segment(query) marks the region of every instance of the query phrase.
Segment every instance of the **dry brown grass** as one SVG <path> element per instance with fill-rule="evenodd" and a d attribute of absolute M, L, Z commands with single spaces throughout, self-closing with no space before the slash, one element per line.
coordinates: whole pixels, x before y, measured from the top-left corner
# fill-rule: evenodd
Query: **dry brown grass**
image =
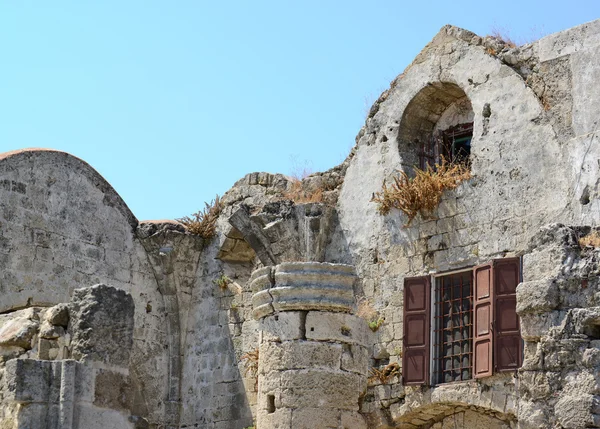
<path fill-rule="evenodd" d="M 319 203 L 323 202 L 323 188 L 310 185 L 304 180 L 314 173 L 314 172 L 309 162 L 305 160 L 303 163 L 299 163 L 293 156 L 292 161 L 292 170 L 290 176 L 290 185 L 287 191 L 282 194 L 284 198 L 299 204 L 306 203 Z"/>
<path fill-rule="evenodd" d="M 517 47 L 517 43 L 511 38 L 509 34 L 504 28 L 493 27 L 490 36 L 495 38 L 505 43 L 509 48 L 513 48 Z"/>
<path fill-rule="evenodd" d="M 372 367 L 370 371 L 371 375 L 368 380 L 370 383 L 379 382 L 382 384 L 387 384 L 392 378 L 396 376 L 400 376 L 400 369 L 399 364 L 394 362 L 387 365 L 383 369 L 373 368 Z"/>
<path fill-rule="evenodd" d="M 311 186 L 307 186 L 302 180 L 298 180 L 294 178 L 292 178 L 290 189 L 283 194 L 284 198 L 291 200 L 298 204 L 307 203 L 319 203 L 323 202 L 323 190 L 320 186 L 315 188 Z"/>
<path fill-rule="evenodd" d="M 487 47 L 486 50 L 487 53 L 492 56 L 496 56 L 497 54 L 497 53 L 495 49 L 491 47 Z"/>
<path fill-rule="evenodd" d="M 583 248 L 588 247 L 599 248 L 600 246 L 600 233 L 596 230 L 594 230 L 582 237 L 578 240 L 579 245 Z"/>
<path fill-rule="evenodd" d="M 222 209 L 222 204 L 219 196 L 217 195 L 214 200 L 209 203 L 211 204 L 205 202 L 205 208 L 201 211 L 194 213 L 191 217 L 187 216 L 176 220 L 187 228 L 189 232 L 200 236 L 203 238 L 208 240 L 215 236 L 216 232 L 216 223 Z"/>
<path fill-rule="evenodd" d="M 385 319 L 379 315 L 378 311 L 376 310 L 368 299 L 362 298 L 357 305 L 357 310 L 356 315 L 361 318 L 367 321 L 369 328 L 374 332 L 378 330 L 380 326 L 384 323 Z"/>
<path fill-rule="evenodd" d="M 255 382 L 255 391 L 258 387 L 258 378 L 259 356 L 259 349 L 257 348 L 252 351 L 246 353 L 242 355 L 240 359 L 244 362 L 245 371 L 244 369 L 244 375 L 254 378 Z"/>
<path fill-rule="evenodd" d="M 425 170 L 415 168 L 415 178 L 410 178 L 403 170 L 394 178 L 394 182 L 389 186 L 384 182 L 381 192 L 374 193 L 372 201 L 377 203 L 380 214 L 386 215 L 394 208 L 399 209 L 408 216 L 407 227 L 419 213 L 423 216 L 428 216 L 439 204 L 444 191 L 456 188 L 462 181 L 470 179 L 471 175 L 469 167 L 461 163 L 448 163 L 443 158 L 441 164 L 437 164 L 435 169 L 430 166 Z"/>

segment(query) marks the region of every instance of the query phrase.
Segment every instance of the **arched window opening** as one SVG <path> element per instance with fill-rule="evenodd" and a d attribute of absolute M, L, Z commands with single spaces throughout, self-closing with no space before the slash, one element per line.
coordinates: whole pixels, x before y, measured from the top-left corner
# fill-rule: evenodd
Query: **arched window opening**
<path fill-rule="evenodd" d="M 455 84 L 446 82 L 439 82 L 428 85 L 419 92 L 408 105 L 403 114 L 400 126 L 399 139 L 399 149 L 405 166 L 417 166 L 422 169 L 441 163 L 442 158 L 449 162 L 456 163 L 470 164 L 471 142 L 473 134 L 473 122 L 474 116 L 471 102 L 462 89 Z"/>

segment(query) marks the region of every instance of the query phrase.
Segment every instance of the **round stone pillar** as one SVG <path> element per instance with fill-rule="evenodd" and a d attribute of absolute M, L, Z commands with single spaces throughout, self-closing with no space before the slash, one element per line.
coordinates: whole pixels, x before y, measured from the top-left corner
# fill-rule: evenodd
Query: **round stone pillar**
<path fill-rule="evenodd" d="M 368 364 L 367 346 L 369 331 L 366 321 L 351 314 L 354 300 L 353 293 L 353 284 L 356 278 L 353 267 L 348 265 L 311 262 L 295 262 L 259 269 L 252 274 L 253 306 L 254 317 L 260 321 L 258 383 L 257 427 L 261 429 L 307 428 L 366 429 L 363 417 L 358 413 L 360 396 L 366 391 Z"/>

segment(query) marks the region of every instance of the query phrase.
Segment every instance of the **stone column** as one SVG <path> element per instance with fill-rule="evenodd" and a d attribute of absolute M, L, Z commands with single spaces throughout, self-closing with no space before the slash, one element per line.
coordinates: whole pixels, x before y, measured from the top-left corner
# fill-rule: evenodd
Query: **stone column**
<path fill-rule="evenodd" d="M 353 267 L 348 265 L 310 262 L 294 262 L 263 268 L 253 272 L 252 279 L 254 317 L 260 321 L 258 381 L 257 425 L 260 429 L 283 428 L 341 428 L 354 429 L 367 428 L 363 418 L 358 412 L 360 396 L 366 391 L 368 364 L 367 344 L 369 332 L 366 321 L 351 314 L 353 303 L 353 284 L 356 278 Z"/>

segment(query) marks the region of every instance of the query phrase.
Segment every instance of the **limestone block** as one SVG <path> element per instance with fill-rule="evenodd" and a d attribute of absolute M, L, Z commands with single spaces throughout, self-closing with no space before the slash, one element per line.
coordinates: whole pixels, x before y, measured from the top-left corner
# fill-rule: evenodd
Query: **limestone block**
<path fill-rule="evenodd" d="M 343 411 L 341 415 L 341 427 L 344 429 L 367 429 L 367 425 L 365 419 L 360 413 L 354 412 Z"/>
<path fill-rule="evenodd" d="M 133 342 L 134 304 L 131 295 L 122 290 L 101 284 L 92 287 L 75 290 L 69 306 L 70 321 L 68 331 L 71 336 L 71 352 L 74 359 L 85 361 L 90 360 L 97 361 L 122 367 L 127 367 Z"/>
<path fill-rule="evenodd" d="M 592 409 L 597 401 L 593 395 L 583 395 L 581 396 L 562 396 L 555 405 L 554 409 L 558 422 L 566 429 L 572 429 L 588 427 L 596 427 L 600 422 L 597 416 L 592 413 Z"/>
<path fill-rule="evenodd" d="M 19 408 L 18 415 L 18 425 L 13 427 L 18 429 L 25 428 L 45 428 L 48 426 L 39 426 L 45 422 L 49 421 L 48 417 L 52 414 L 47 404 L 43 403 L 28 403 L 23 405 Z M 12 429 L 9 425 L 8 427 Z"/>
<path fill-rule="evenodd" d="M 282 312 L 262 318 L 259 322 L 259 329 L 262 333 L 262 341 L 276 341 L 276 342 L 300 339 L 303 338 L 303 333 L 305 321 L 305 313 L 301 312 Z"/>
<path fill-rule="evenodd" d="M 125 374 L 108 370 L 100 369 L 96 372 L 95 383 L 95 388 L 94 405 L 103 408 L 108 408 L 116 410 L 128 410 L 133 396 L 133 392 L 130 383 L 129 377 Z"/>
<path fill-rule="evenodd" d="M 288 429 L 292 428 L 292 409 L 288 408 L 280 408 L 271 413 L 266 410 L 257 410 L 257 422 L 256 426 L 259 428 Z"/>
<path fill-rule="evenodd" d="M 303 408 L 307 407 L 322 408 L 335 408 L 358 411 L 358 397 L 366 385 L 366 380 L 359 375 L 340 371 L 310 370 L 292 370 L 281 373 L 281 403 L 283 407 Z"/>
<path fill-rule="evenodd" d="M 341 359 L 341 369 L 348 371 L 357 373 L 366 376 L 368 373 L 368 365 L 369 361 L 368 350 L 367 348 L 356 344 L 343 344 L 343 351 Z"/>
<path fill-rule="evenodd" d="M 38 344 L 38 355 L 39 359 L 48 360 L 53 360 L 57 359 L 59 351 L 59 345 L 57 341 L 50 339 L 40 338 Z"/>
<path fill-rule="evenodd" d="M 64 327 L 68 326 L 69 319 L 68 306 L 67 304 L 62 303 L 48 309 L 46 312 L 44 317 L 50 324 Z"/>
<path fill-rule="evenodd" d="M 0 346 L 10 346 L 21 347 L 27 349 L 31 349 L 31 342 L 38 330 L 39 324 L 37 321 L 22 317 L 18 317 L 5 322 L 0 328 Z"/>
<path fill-rule="evenodd" d="M 292 411 L 292 428 L 297 429 L 320 429 L 331 428 L 338 429 L 340 418 L 340 411 L 335 409 L 321 408 L 299 408 Z"/>
<path fill-rule="evenodd" d="M 6 398 L 19 403 L 44 402 L 48 401 L 52 366 L 50 362 L 30 359 L 14 359 L 6 362 L 5 373 L 5 385 L 7 389 Z"/>
<path fill-rule="evenodd" d="M 520 387 L 523 392 L 527 393 L 530 398 L 534 400 L 542 400 L 548 398 L 552 393 L 552 389 L 550 380 L 548 373 L 540 371 L 521 371 L 520 376 L 521 382 Z"/>
<path fill-rule="evenodd" d="M 47 320 L 41 323 L 39 334 L 40 338 L 49 339 L 55 339 L 60 337 L 65 334 L 65 330 L 62 326 L 54 325 L 50 324 Z"/>
<path fill-rule="evenodd" d="M 566 314 L 565 312 L 553 311 L 552 312 L 541 314 L 524 314 L 520 316 L 521 328 L 521 335 L 525 341 L 539 341 L 541 338 L 549 333 L 551 328 L 560 325 L 561 322 Z"/>
<path fill-rule="evenodd" d="M 370 343 L 369 339 L 372 334 L 365 320 L 353 315 L 341 313 L 317 312 L 309 312 L 306 319 L 306 338 L 311 340 L 324 341 L 336 341 L 346 343 L 355 343 L 361 345 L 365 345 Z"/>
<path fill-rule="evenodd" d="M 282 343 L 268 342 L 263 343 L 260 347 L 259 360 L 259 373 L 264 374 L 274 371 L 278 371 L 290 369 L 307 369 L 312 368 L 335 369 L 339 369 L 342 352 L 342 345 L 335 343 L 329 343 L 309 341 L 287 341 Z"/>
<path fill-rule="evenodd" d="M 280 389 L 281 381 L 281 373 L 271 373 L 267 376 L 259 376 L 258 381 L 258 390 L 259 394 L 268 394 L 266 393 L 272 394 Z"/>
<path fill-rule="evenodd" d="M 538 280 L 520 283 L 517 288 L 517 305 L 516 310 L 519 315 L 531 313 L 537 314 L 551 311 L 557 308 L 559 304 L 559 291 L 558 287 L 554 281 L 549 279 Z"/>
<path fill-rule="evenodd" d="M 536 402 L 532 402 L 521 398 L 518 405 L 519 413 L 518 412 L 519 420 L 519 429 L 538 429 L 547 427 L 548 420 L 548 416 L 543 404 Z"/>

